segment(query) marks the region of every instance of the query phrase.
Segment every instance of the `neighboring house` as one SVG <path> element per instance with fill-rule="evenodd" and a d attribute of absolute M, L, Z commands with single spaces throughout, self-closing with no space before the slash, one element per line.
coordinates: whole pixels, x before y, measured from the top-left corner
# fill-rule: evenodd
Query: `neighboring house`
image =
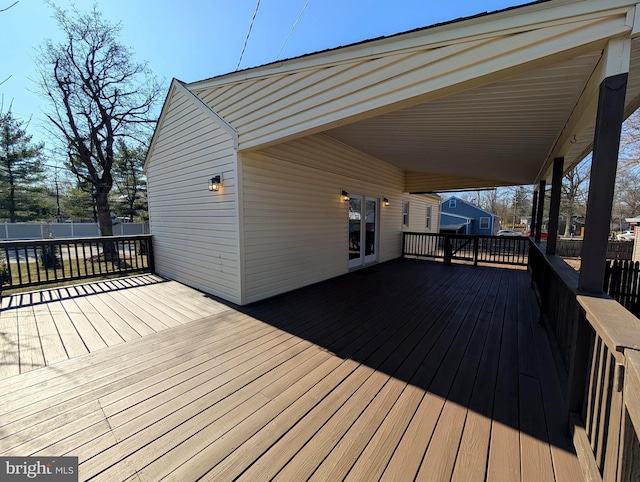
<path fill-rule="evenodd" d="M 555 158 L 563 159 L 565 170 L 579 162 L 590 151 L 600 82 L 632 67 L 625 112 L 631 112 L 640 93 L 640 55 L 636 55 L 635 1 L 627 0 L 553 0 L 480 15 L 277 62 L 187 84 L 173 79 L 147 154 L 148 202 L 157 273 L 242 305 L 401 256 L 403 231 L 437 231 L 440 217 L 432 203 L 431 229 L 427 227 L 428 192 L 533 184 L 547 178 Z M 480 232 L 496 232 L 491 217 L 488 228 L 478 225 Z M 480 224 L 480 215 L 460 214 Z"/>
<path fill-rule="evenodd" d="M 441 202 L 440 214 L 440 232 L 450 232 L 460 234 L 485 235 L 495 235 L 499 229 L 499 222 L 497 216 L 469 202 L 463 200 L 457 197 L 451 197 Z"/>
<path fill-rule="evenodd" d="M 580 215 L 574 215 L 572 218 L 569 235 L 582 236 L 585 225 L 585 217 Z M 557 231 L 560 236 L 564 236 L 566 231 L 566 216 L 561 214 L 558 218 L 558 231 Z M 545 217 L 542 221 L 541 227 L 541 231 L 546 233 L 548 228 L 549 218 Z"/>

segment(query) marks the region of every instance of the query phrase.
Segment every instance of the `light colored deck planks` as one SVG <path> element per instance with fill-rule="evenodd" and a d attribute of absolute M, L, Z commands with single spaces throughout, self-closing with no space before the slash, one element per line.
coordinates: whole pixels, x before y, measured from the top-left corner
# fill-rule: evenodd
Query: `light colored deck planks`
<path fill-rule="evenodd" d="M 104 348 L 108 345 L 96 328 L 85 314 L 80 309 L 73 299 L 66 299 L 59 302 L 64 309 L 79 335 L 82 339 L 88 351 L 91 352 Z"/>
<path fill-rule="evenodd" d="M 565 450 L 556 418 L 548 414 L 561 404 L 556 379 L 538 378 L 553 365 L 541 327 L 532 324 L 536 316 L 526 272 L 400 261 L 374 267 L 370 273 L 352 274 L 237 310 L 200 293 L 150 275 L 55 290 L 31 299 L 51 298 L 58 301 L 40 304 L 33 314 L 45 312 L 55 321 L 68 315 L 62 307 L 81 313 L 100 335 L 100 308 L 127 325 L 162 311 L 175 326 L 128 341 L 0 381 L 0 453 L 80 456 L 80 478 L 100 480 L 233 480 L 303 480 L 382 479 L 389 480 L 487 480 L 536 476 L 537 480 L 575 480 L 581 477 L 576 457 Z M 3 310 L 0 324 L 8 321 L 17 309 Z M 117 326 L 110 324 L 114 342 Z M 201 314 L 215 315 L 195 320 Z M 515 446 L 516 461 L 510 460 Z"/>
<path fill-rule="evenodd" d="M 83 313 L 91 324 L 96 330 L 107 346 L 111 346 L 116 345 L 125 341 L 125 337 L 120 334 L 112 325 L 107 317 L 100 313 L 93 303 L 91 297 L 87 296 L 79 296 L 72 299 L 79 312 Z"/>
<path fill-rule="evenodd" d="M 46 389 L 46 397 L 38 397 L 30 403 L 25 403 L 23 392 L 19 389 L 0 397 L 0 401 L 6 414 L 10 416 L 12 421 L 8 426 L 14 423 L 24 426 L 25 422 L 22 418 L 29 415 L 33 423 L 38 423 L 42 419 L 49 418 L 61 409 L 58 405 L 65 404 L 71 401 L 76 404 L 91 400 L 96 396 L 100 397 L 113 391 L 121 389 L 164 370 L 171 366 L 177 361 L 179 356 L 194 356 L 219 346 L 223 348 L 228 342 L 227 337 L 223 335 L 218 339 L 203 338 L 202 334 L 208 332 L 207 319 L 192 331 L 193 338 L 179 339 L 164 337 L 161 344 L 154 344 L 153 340 L 137 346 L 146 346 L 152 349 L 151 353 L 141 353 L 135 350 L 115 360 L 104 357 L 88 357 L 81 361 L 67 360 L 68 365 L 78 367 L 78 371 L 71 371 L 69 376 L 62 376 L 54 370 L 48 372 L 52 377 L 32 386 L 36 391 Z M 193 342 L 200 339 L 200 345 Z"/>
<path fill-rule="evenodd" d="M 239 423 L 245 418 L 270 402 L 271 398 L 261 392 L 271 385 L 293 383 L 322 364 L 329 358 L 328 354 L 314 347 L 308 346 L 292 356 L 288 354 L 274 357 L 272 368 L 257 378 L 252 374 L 246 374 L 237 378 L 236 387 L 226 384 L 189 403 L 163 407 L 160 411 L 162 423 L 152 425 L 145 430 L 130 434 L 123 441 L 117 433 L 116 437 L 121 440 L 117 447 L 118 451 L 124 449 L 131 454 L 128 458 L 135 467 L 143 480 L 158 480 L 161 473 L 169 468 L 164 464 L 151 464 L 159 457 L 174 449 L 169 458 L 177 465 L 193 455 L 192 450 L 183 451 L 186 442 L 197 435 L 196 441 L 209 437 L 217 438 Z M 112 457 L 108 450 L 86 462 L 84 476 L 91 476 L 97 466 L 110 466 L 119 461 L 120 456 Z"/>
<path fill-rule="evenodd" d="M 54 301 L 46 304 L 53 318 L 58 332 L 69 358 L 77 357 L 87 354 L 89 351 L 86 345 L 73 322 L 62 306 L 59 301 Z"/>
<path fill-rule="evenodd" d="M 50 312 L 46 308 L 42 310 L 34 310 L 41 344 L 43 352 L 45 365 L 50 365 L 68 359 L 68 355 L 56 326 L 54 319 Z"/>
<path fill-rule="evenodd" d="M 176 380 L 172 379 L 165 385 L 174 384 L 163 390 L 157 390 L 163 387 L 154 387 L 139 394 L 138 398 L 147 397 L 123 411 L 120 403 L 113 406 L 105 406 L 105 412 L 108 416 L 117 437 L 121 439 L 153 423 L 157 418 L 158 414 L 164 414 L 176 407 L 180 407 L 205 396 L 215 389 L 224 386 L 224 393 L 235 388 L 239 389 L 246 380 L 250 380 L 252 376 L 261 376 L 273 367 L 273 363 L 284 360 L 298 351 L 305 350 L 305 345 L 298 340 L 290 339 L 280 345 L 278 350 L 272 351 L 268 348 L 260 353 L 251 352 L 240 360 L 231 360 L 226 362 L 215 359 L 207 363 L 196 366 L 194 370 L 185 373 L 186 377 L 180 377 Z"/>
<path fill-rule="evenodd" d="M 24 307 L 19 310 L 17 314 L 18 318 L 18 337 L 20 365 L 20 372 L 23 373 L 45 365 L 45 361 L 36 320 L 35 314 L 32 307 Z"/>
<path fill-rule="evenodd" d="M 10 377 L 20 373 L 19 347 L 18 330 L 18 314 L 16 309 L 11 311 L 0 313 L 0 342 L 2 345 L 0 352 L 0 379 Z"/>

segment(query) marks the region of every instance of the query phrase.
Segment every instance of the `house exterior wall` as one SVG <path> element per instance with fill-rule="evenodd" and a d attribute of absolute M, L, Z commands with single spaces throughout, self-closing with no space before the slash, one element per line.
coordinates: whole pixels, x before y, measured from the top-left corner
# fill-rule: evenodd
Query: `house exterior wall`
<path fill-rule="evenodd" d="M 441 200 L 439 196 L 417 195 L 413 195 L 405 193 L 402 198 L 402 202 L 409 202 L 409 226 L 402 226 L 402 231 L 415 232 L 438 233 L 440 224 L 440 202 Z M 431 219 L 430 228 L 426 228 L 427 210 L 431 206 Z"/>
<path fill-rule="evenodd" d="M 187 94 L 174 87 L 169 94 L 163 117 L 147 160 L 150 226 L 153 237 L 156 270 L 159 274 L 235 302 L 240 302 L 239 242 L 237 192 L 237 156 L 231 136 Z M 219 192 L 209 192 L 207 180 L 217 173 L 222 174 L 223 184 Z"/>
<path fill-rule="evenodd" d="M 442 213 L 448 213 L 466 217 L 472 219 L 469 229 L 468 234 L 479 235 L 494 235 L 497 231 L 497 226 L 495 226 L 495 216 L 492 214 L 455 197 L 442 201 L 441 208 Z M 480 228 L 480 218 L 485 218 L 489 217 L 489 223 L 488 228 L 484 229 Z M 456 207 L 450 207 L 450 200 L 456 200 Z"/>
<path fill-rule="evenodd" d="M 438 201 L 422 196 L 403 195 L 404 175 L 402 170 L 353 149 L 324 135 L 314 135 L 261 150 L 242 154 L 243 204 L 243 264 L 244 285 L 243 302 L 248 303 L 346 273 L 348 269 L 348 202 L 342 201 L 340 195 L 342 190 L 379 199 L 379 263 L 401 256 L 402 234 L 402 199 L 409 199 L 419 215 L 421 227 L 424 233 L 426 210 L 426 202 L 436 205 Z M 389 198 L 389 206 L 383 206 L 382 199 Z M 437 218 L 437 208 L 432 215 Z"/>
<path fill-rule="evenodd" d="M 469 225 L 467 223 L 469 219 L 458 216 L 455 216 L 441 211 L 440 216 L 440 227 L 443 229 L 453 226 L 464 225 L 458 229 L 457 234 L 468 234 L 467 231 L 470 231 Z"/>

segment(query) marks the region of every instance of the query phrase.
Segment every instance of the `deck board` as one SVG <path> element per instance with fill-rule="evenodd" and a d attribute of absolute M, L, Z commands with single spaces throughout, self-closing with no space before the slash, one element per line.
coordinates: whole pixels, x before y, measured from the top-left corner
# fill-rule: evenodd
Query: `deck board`
<path fill-rule="evenodd" d="M 397 260 L 241 308 L 211 298 L 179 284 L 150 275 L 49 290 L 4 301 L 0 319 L 6 365 L 0 366 L 0 455 L 78 455 L 81 479 L 104 480 L 295 480 L 581 480 L 582 474 L 558 415 L 562 404 L 558 378 L 547 373 L 554 368 L 553 354 L 539 325 L 526 271 Z M 11 344 L 20 331 L 40 338 L 41 349 L 25 353 L 25 359 L 49 365 L 19 374 L 13 366 L 21 350 Z M 22 326 L 17 314 L 31 313 Z"/>

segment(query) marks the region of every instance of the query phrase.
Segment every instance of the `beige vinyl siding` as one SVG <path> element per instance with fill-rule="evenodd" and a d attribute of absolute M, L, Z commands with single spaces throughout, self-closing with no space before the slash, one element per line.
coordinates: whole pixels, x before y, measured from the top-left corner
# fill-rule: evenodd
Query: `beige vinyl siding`
<path fill-rule="evenodd" d="M 424 39 L 422 45 L 408 41 L 407 46 L 390 40 L 389 48 L 377 55 L 371 55 L 373 45 L 364 45 L 352 48 L 352 59 L 331 63 L 332 55 L 320 56 L 316 64 L 290 71 L 285 67 L 267 67 L 243 74 L 250 78 L 243 79 L 230 75 L 225 86 L 225 78 L 191 84 L 190 88 L 238 130 L 241 149 L 249 149 L 322 131 L 350 122 L 354 122 L 490 84 L 500 78 L 511 77 L 554 64 L 567 58 L 567 53 L 586 54 L 603 49 L 609 37 L 627 34 L 630 29 L 626 21 L 628 6 L 597 15 L 569 16 L 563 19 L 552 19 L 534 26 L 521 26 L 512 30 L 504 29 L 499 20 L 492 20 L 494 32 L 489 29 L 460 38 L 454 38 L 458 27 L 464 30 L 466 26 L 449 26 L 450 40 L 440 39 L 438 29 L 422 33 Z M 291 65 L 304 64 L 304 60 L 294 60 Z"/>
<path fill-rule="evenodd" d="M 209 115 L 180 89 L 173 88 L 147 163 L 150 221 L 154 244 L 156 270 L 159 274 L 235 302 L 240 302 L 238 215 L 236 195 L 237 176 L 236 153 L 231 136 Z M 208 191 L 208 180 L 216 173 L 222 174 L 223 184 L 218 193 Z"/>
<path fill-rule="evenodd" d="M 433 196 L 404 194 L 402 200 L 408 202 L 410 206 L 409 213 L 409 227 L 402 226 L 402 213 L 398 219 L 398 224 L 403 230 L 408 232 L 435 233 L 439 232 L 439 209 L 440 203 L 439 198 Z M 431 229 L 426 229 L 426 221 L 427 207 L 431 207 Z"/>
<path fill-rule="evenodd" d="M 323 135 L 315 135 L 243 155 L 244 272 L 246 303 L 255 301 L 348 272 L 348 202 L 342 201 L 340 195 L 342 188 L 351 193 L 379 198 L 381 204 L 384 197 L 389 198 L 390 206 L 380 206 L 379 262 L 401 256 L 401 227 L 399 223 L 404 175 L 400 169 L 366 155 Z"/>

